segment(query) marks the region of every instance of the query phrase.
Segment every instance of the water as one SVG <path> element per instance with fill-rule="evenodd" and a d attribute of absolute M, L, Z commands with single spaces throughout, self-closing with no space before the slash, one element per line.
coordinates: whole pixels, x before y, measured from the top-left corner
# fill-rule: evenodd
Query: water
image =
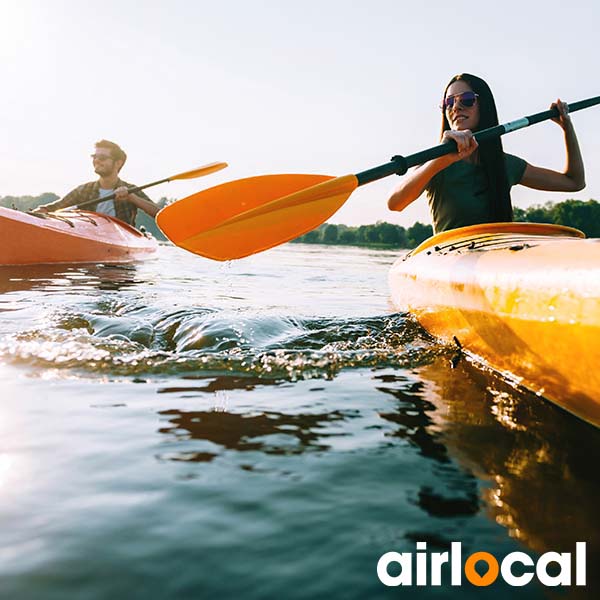
<path fill-rule="evenodd" d="M 388 297 L 387 273 L 396 253 L 349 248 L 290 245 L 232 264 L 214 263 L 162 245 L 157 259 L 133 266 L 70 266 L 0 269 L 0 524 L 0 597 L 13 599 L 116 598 L 392 598 L 404 594 L 413 597 L 592 597 L 598 578 L 600 433 L 534 396 L 517 390 L 462 359 L 453 370 L 454 349 L 436 343 L 407 315 L 394 313 Z M 443 587 L 386 588 L 377 578 L 376 563 L 385 551 L 414 552 L 417 541 L 425 541 L 432 552 L 448 551 L 451 541 L 462 541 L 464 556 L 483 549 L 499 558 L 518 549 L 536 558 L 545 551 L 575 552 L 575 541 L 588 541 L 588 588 L 558 590 L 533 583 L 523 588 L 450 586 L 448 573 Z"/>

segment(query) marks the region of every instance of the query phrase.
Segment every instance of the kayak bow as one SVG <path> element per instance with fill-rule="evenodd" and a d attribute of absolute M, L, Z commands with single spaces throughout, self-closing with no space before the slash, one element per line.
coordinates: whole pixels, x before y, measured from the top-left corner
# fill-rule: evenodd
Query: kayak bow
<path fill-rule="evenodd" d="M 154 238 L 115 218 L 104 214 L 85 211 L 63 211 L 46 215 L 25 213 L 15 210 L 0 207 L 0 234 L 2 241 L 2 250 L 0 254 L 0 265 L 14 265 L 68 263 L 92 263 L 96 262 L 115 263 L 129 262 L 142 259 L 156 251 L 157 243 Z"/>
<path fill-rule="evenodd" d="M 600 239 L 585 239 L 580 231 L 563 226 L 527 223 L 497 223 L 460 228 L 434 236 L 394 264 L 389 275 L 392 298 L 397 308 L 411 312 L 428 331 L 445 342 L 457 343 L 472 356 L 524 386 L 592 424 L 600 426 L 600 327 Z"/>

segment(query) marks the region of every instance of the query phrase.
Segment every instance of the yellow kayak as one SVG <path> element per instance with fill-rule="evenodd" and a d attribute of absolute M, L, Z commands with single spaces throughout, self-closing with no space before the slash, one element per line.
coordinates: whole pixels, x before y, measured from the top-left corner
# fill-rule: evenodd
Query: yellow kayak
<path fill-rule="evenodd" d="M 588 422 L 600 427 L 600 264 L 600 239 L 585 239 L 583 232 L 564 226 L 527 223 L 497 223 L 460 228 L 433 236 L 392 266 L 389 277 L 393 302 L 399 310 L 411 312 L 430 333 L 444 341 L 457 344 L 475 358 Z"/>

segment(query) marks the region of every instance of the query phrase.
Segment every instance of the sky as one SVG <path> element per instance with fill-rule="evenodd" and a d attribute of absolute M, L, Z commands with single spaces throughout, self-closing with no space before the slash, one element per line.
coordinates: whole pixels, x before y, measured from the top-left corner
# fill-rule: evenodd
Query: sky
<path fill-rule="evenodd" d="M 407 155 L 438 144 L 440 124 L 439 100 L 447 82 L 455 73 L 468 72 L 481 76 L 492 86 L 501 123 L 544 110 L 558 97 L 570 102 L 600 95 L 600 68 L 596 43 L 600 4 L 597 0 L 484 2 L 367 0 L 224 0 L 217 2 L 205 0 L 0 0 L 0 156 L 0 195 L 65 194 L 78 184 L 95 179 L 90 158 L 94 141 L 104 138 L 120 143 L 129 156 L 121 176 L 138 186 L 215 161 L 228 161 L 228 169 L 201 179 L 174 182 L 149 190 L 151 198 L 180 198 L 224 181 L 270 173 L 322 173 L 336 176 L 359 172 L 386 162 L 395 154 Z M 424 195 L 401 213 L 388 211 L 385 201 L 399 179 L 394 176 L 360 187 L 330 221 L 354 225 L 382 220 L 408 226 L 417 221 L 430 222 Z M 523 207 L 571 198 L 600 200 L 600 106 L 572 115 L 586 164 L 587 188 L 578 193 L 550 193 L 513 187 L 513 204 Z M 547 122 L 504 136 L 504 149 L 535 165 L 562 170 L 566 161 L 561 129 Z"/>

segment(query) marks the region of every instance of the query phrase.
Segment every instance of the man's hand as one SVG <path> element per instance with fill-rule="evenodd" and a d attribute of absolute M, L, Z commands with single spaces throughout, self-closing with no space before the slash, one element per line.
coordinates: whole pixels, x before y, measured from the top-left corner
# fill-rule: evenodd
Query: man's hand
<path fill-rule="evenodd" d="M 131 201 L 130 194 L 127 187 L 123 186 L 117 188 L 114 193 L 115 195 L 115 201 Z"/>
<path fill-rule="evenodd" d="M 158 213 L 159 209 L 154 203 L 143 198 L 134 193 L 130 193 L 127 187 L 123 186 L 115 189 L 115 201 L 127 201 L 134 205 L 148 214 L 153 217 Z"/>

